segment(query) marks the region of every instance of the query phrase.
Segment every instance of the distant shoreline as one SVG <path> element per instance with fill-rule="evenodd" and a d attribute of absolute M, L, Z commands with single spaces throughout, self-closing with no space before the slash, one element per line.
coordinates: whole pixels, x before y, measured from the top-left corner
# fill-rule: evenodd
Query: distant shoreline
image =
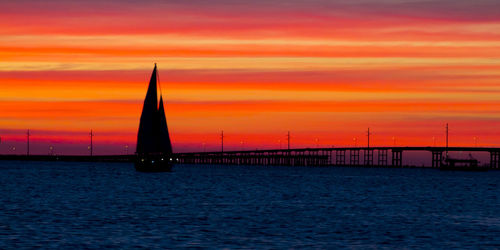
<path fill-rule="evenodd" d="M 97 155 L 95 156 L 77 155 L 21 155 L 0 155 L 0 160 L 6 160 L 29 161 L 57 161 L 80 162 L 133 162 L 135 157 L 134 155 Z"/>

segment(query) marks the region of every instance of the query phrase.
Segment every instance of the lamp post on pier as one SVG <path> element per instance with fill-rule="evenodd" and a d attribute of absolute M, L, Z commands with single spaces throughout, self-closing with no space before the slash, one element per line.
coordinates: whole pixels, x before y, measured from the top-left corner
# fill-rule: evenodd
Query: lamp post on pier
<path fill-rule="evenodd" d="M 89 146 L 90 152 L 90 156 L 93 156 L 93 137 L 95 134 L 94 135 L 92 128 L 90 131 L 90 148 Z"/>
<path fill-rule="evenodd" d="M 224 150 L 224 132 L 222 129 L 221 134 L 221 151 L 223 154 Z"/>
<path fill-rule="evenodd" d="M 27 133 L 27 156 L 31 155 L 30 154 L 30 131 L 28 128 Z"/>
<path fill-rule="evenodd" d="M 290 131 L 288 131 L 287 135 L 288 149 L 289 151 L 290 149 Z"/>
<path fill-rule="evenodd" d="M 368 126 L 367 135 L 367 148 L 371 147 L 370 146 L 370 138 L 371 132 L 370 134 L 370 129 Z"/>

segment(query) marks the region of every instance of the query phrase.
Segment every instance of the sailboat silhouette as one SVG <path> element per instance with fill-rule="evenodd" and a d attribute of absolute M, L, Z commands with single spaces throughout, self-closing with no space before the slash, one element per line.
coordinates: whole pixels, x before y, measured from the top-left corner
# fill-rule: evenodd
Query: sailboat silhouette
<path fill-rule="evenodd" d="M 150 80 L 148 88 L 144 102 L 140 120 L 137 139 L 135 167 L 137 171 L 146 172 L 160 172 L 171 171 L 172 165 L 174 161 L 172 157 L 172 149 L 165 113 L 162 94 L 160 88 L 160 100 L 158 105 L 157 91 L 158 79 L 157 65 L 155 64 Z"/>

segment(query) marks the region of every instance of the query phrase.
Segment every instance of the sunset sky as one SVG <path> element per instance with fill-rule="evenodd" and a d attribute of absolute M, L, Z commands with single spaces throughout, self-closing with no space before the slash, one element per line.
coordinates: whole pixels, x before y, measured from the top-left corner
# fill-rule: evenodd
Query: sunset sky
<path fill-rule="evenodd" d="M 366 128 L 372 131 L 371 146 L 401 145 L 415 146 L 444 145 L 445 124 L 450 123 L 450 146 L 500 146 L 500 8 L 497 0 L 307 0 L 257 0 L 121 1 L 117 0 L 51 1 L 0 0 L 0 153 L 25 153 L 26 129 L 31 129 L 32 154 L 46 154 L 50 145 L 60 154 L 88 154 L 89 130 L 94 129 L 95 154 L 122 154 L 129 145 L 129 154 L 134 151 L 140 114 L 148 83 L 155 61 L 158 65 L 162 91 L 166 104 L 167 119 L 175 152 L 198 151 L 220 150 L 219 132 L 224 129 L 226 150 L 279 148 L 281 142 L 285 148 L 287 130 L 292 132 L 292 147 L 352 146 L 356 137 L 358 145 L 366 145 Z"/>

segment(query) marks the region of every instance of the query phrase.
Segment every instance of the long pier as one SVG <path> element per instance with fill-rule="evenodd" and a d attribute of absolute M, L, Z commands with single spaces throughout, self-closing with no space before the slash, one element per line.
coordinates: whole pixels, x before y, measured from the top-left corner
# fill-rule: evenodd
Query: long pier
<path fill-rule="evenodd" d="M 500 168 L 499 164 L 500 160 L 500 148 L 487 147 L 338 147 L 340 148 L 311 148 L 268 150 L 243 151 L 211 152 L 181 153 L 174 154 L 180 164 L 221 164 L 236 165 L 303 166 L 355 166 L 378 167 L 408 167 L 403 164 L 403 153 L 411 151 L 429 151 L 432 158 L 430 167 L 440 168 L 445 158 L 447 152 L 486 152 L 490 154 L 490 159 L 489 168 L 494 169 Z"/>
<path fill-rule="evenodd" d="M 490 157 L 490 161 L 488 165 L 490 169 L 500 169 L 500 148 L 490 147 L 371 147 L 333 147 L 331 148 L 310 148 L 267 150 L 240 151 L 208 152 L 176 153 L 172 155 L 173 160 L 180 164 L 201 164 L 224 165 L 253 165 L 276 166 L 342 166 L 389 167 L 401 168 L 409 166 L 403 164 L 404 152 L 419 151 L 426 151 L 430 153 L 432 163 L 430 167 L 437 168 L 441 167 L 447 152 L 482 152 L 489 153 Z M 68 161 L 91 162 L 133 162 L 136 156 L 132 155 L 104 155 L 84 156 L 54 155 L 0 155 L 0 160 L 20 160 L 43 161 Z"/>

